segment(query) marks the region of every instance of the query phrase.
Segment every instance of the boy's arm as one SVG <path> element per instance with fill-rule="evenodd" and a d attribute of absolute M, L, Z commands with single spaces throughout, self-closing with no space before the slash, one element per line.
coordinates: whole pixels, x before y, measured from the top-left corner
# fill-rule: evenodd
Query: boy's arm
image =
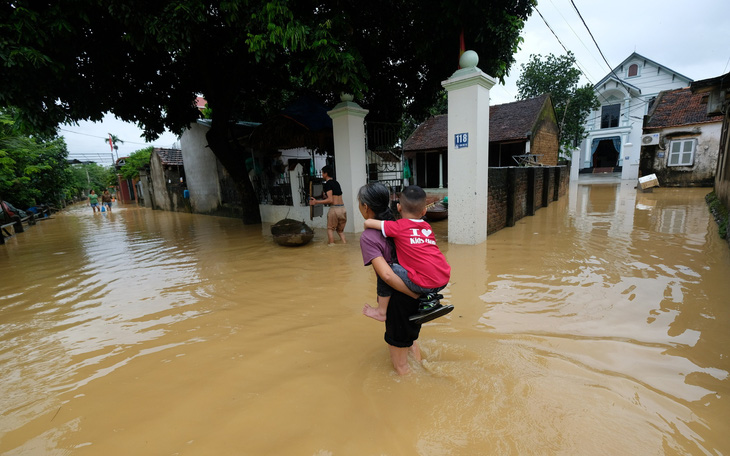
<path fill-rule="evenodd" d="M 413 298 L 417 298 L 420 296 L 409 289 L 408 289 L 402 279 L 395 274 L 390 266 L 381 255 L 381 257 L 374 258 L 371 263 L 375 271 L 381 279 L 394 289 Z"/>
<path fill-rule="evenodd" d="M 366 219 L 364 223 L 364 227 L 367 229 L 374 229 L 381 230 L 382 222 L 382 221 L 374 219 Z"/>

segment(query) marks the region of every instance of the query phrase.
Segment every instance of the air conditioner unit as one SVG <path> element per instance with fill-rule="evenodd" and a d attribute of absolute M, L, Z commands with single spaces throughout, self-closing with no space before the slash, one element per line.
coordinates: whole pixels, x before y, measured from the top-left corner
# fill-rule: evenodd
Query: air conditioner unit
<path fill-rule="evenodd" d="M 658 145 L 659 143 L 659 137 L 660 137 L 659 133 L 654 133 L 656 134 L 648 134 L 642 135 L 641 140 L 641 146 Z"/>

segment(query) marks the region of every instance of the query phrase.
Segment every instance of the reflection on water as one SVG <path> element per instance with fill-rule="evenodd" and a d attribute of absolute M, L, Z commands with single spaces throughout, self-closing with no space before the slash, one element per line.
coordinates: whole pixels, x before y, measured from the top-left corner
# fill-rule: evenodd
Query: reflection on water
<path fill-rule="evenodd" d="M 74 208 L 34 227 L 0 247 L 0 453 L 12 455 L 245 454 L 357 455 L 590 454 L 692 455 L 730 453 L 730 437 L 724 432 L 730 415 L 729 338 L 730 250 L 718 236 L 703 199 L 708 189 L 660 189 L 641 195 L 628 185 L 572 186 L 568 197 L 495 234 L 479 246 L 448 245 L 445 221 L 433 224 L 441 246 L 452 266 L 452 280 L 444 294 L 457 311 L 422 328 L 421 344 L 426 360 L 404 379 L 392 374 L 382 325 L 360 315 L 363 302 L 375 300 L 373 271 L 362 266 L 356 235 L 348 235 L 349 244 L 326 247 L 325 232 L 317 231 L 314 243 L 301 248 L 281 248 L 272 242 L 267 226 L 245 227 L 237 220 L 121 207 L 113 213 L 91 214 L 86 206 Z"/>

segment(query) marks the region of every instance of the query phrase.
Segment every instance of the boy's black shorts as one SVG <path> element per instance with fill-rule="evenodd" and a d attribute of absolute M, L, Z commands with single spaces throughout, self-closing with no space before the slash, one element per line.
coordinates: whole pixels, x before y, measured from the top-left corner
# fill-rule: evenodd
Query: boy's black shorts
<path fill-rule="evenodd" d="M 394 290 L 387 308 L 385 339 L 386 343 L 393 346 L 403 348 L 412 346 L 414 341 L 418 339 L 421 327 L 421 324 L 417 324 L 409 321 L 408 317 L 418 312 L 419 300 L 412 298 Z"/>

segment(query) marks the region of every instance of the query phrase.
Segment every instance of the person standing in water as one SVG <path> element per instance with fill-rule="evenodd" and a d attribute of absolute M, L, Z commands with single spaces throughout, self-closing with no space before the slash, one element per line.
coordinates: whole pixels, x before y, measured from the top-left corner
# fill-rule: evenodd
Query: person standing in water
<path fill-rule="evenodd" d="M 111 213 L 112 207 L 112 197 L 108 189 L 105 189 L 102 195 L 102 205 L 105 206 L 107 211 Z"/>
<path fill-rule="evenodd" d="M 422 362 L 421 353 L 417 340 L 420 334 L 421 324 L 410 320 L 410 316 L 417 313 L 420 303 L 417 294 L 410 291 L 399 277 L 393 272 L 391 265 L 395 258 L 395 249 L 392 241 L 385 237 L 376 229 L 367 229 L 361 234 L 360 243 L 364 266 L 372 266 L 377 276 L 377 293 L 379 302 L 385 295 L 390 301 L 385 316 L 385 340 L 388 345 L 392 364 L 397 373 L 401 375 L 409 373 L 411 369 L 408 360 L 409 352 L 416 362 Z M 359 209 L 364 219 L 395 220 L 394 214 L 390 209 L 390 192 L 382 183 L 372 182 L 360 188 L 358 192 Z M 365 303 L 362 313 L 368 316 L 374 308 Z"/>
<path fill-rule="evenodd" d="M 93 189 L 92 191 L 91 189 L 89 196 L 90 206 L 95 214 L 98 210 L 100 212 L 98 201 L 98 196 Z"/>
<path fill-rule="evenodd" d="M 328 245 L 334 245 L 334 234 L 336 231 L 343 244 L 346 244 L 344 230 L 347 220 L 347 216 L 342 197 L 343 193 L 340 184 L 332 177 L 333 173 L 332 167 L 328 165 L 322 168 L 322 175 L 325 180 L 323 188 L 324 199 L 317 200 L 311 196 L 309 203 L 312 207 L 318 204 L 325 204 L 330 205 L 327 216 L 327 227 Z"/>
<path fill-rule="evenodd" d="M 392 270 L 405 284 L 409 290 L 419 295 L 421 303 L 418 313 L 409 318 L 423 323 L 447 314 L 453 310 L 453 306 L 442 306 L 439 300 L 444 297 L 438 293 L 447 285 L 450 278 L 450 266 L 437 245 L 431 226 L 422 219 L 426 212 L 426 192 L 414 184 L 402 190 L 397 208 L 403 218 L 394 221 L 388 220 L 366 219 L 364 225 L 366 229 L 381 229 L 383 236 L 393 237 L 399 262 L 391 265 Z M 379 298 L 377 308 L 368 309 L 366 315 L 376 319 L 383 319 L 387 313 L 388 301 L 387 297 Z"/>

